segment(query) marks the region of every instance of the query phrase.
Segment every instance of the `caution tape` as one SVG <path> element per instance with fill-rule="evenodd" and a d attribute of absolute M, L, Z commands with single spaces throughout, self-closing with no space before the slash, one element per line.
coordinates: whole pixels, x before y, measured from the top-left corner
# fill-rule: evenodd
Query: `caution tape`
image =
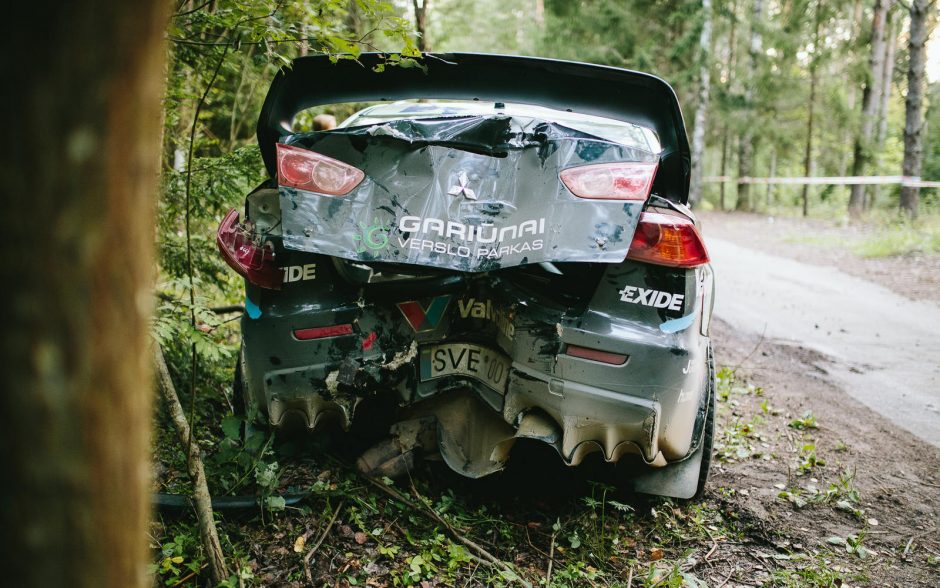
<path fill-rule="evenodd" d="M 920 188 L 940 188 L 940 181 L 924 181 L 920 177 L 904 176 L 839 176 L 817 177 L 777 177 L 769 178 L 721 176 L 703 177 L 703 182 L 712 183 L 761 184 L 800 185 L 897 185 Z"/>

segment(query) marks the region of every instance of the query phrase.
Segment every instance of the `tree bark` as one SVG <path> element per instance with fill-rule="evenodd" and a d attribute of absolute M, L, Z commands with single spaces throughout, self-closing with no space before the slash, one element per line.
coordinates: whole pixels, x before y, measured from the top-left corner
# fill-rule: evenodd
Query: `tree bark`
<path fill-rule="evenodd" d="M 0 107 L 8 143 L 0 163 L 3 203 L 0 278 L 5 285 L 0 313 L 4 367 L 0 372 L 0 469 L 8 483 L 0 485 L 0 549 L 4 556 L 3 583 L 20 587 L 148 587 L 149 446 L 151 413 L 149 330 L 153 268 L 155 194 L 160 156 L 161 107 L 167 1 L 76 0 L 64 3 L 42 0 L 29 4 L 30 19 L 6 18 L 3 25 L 2 69 L 5 77 Z"/>
<path fill-rule="evenodd" d="M 875 134 L 875 166 L 876 172 L 880 172 L 882 157 L 887 134 L 889 104 L 891 95 L 891 88 L 895 66 L 895 57 L 899 32 L 897 25 L 899 21 L 896 11 L 888 10 L 886 28 L 885 59 L 881 84 L 880 99 L 877 115 L 878 124 Z M 882 189 L 881 185 L 871 185 L 867 191 L 866 210 L 873 208 L 875 202 L 879 197 Z"/>
<path fill-rule="evenodd" d="M 768 176 L 770 179 L 776 177 L 777 163 L 777 152 L 776 145 L 771 146 L 770 164 Z M 772 200 L 774 197 L 775 184 L 769 182 L 766 186 L 765 199 L 766 202 L 765 207 L 768 211 L 771 206 Z"/>
<path fill-rule="evenodd" d="M 860 129 L 856 137 L 853 153 L 852 176 L 862 176 L 871 157 L 871 145 L 877 107 L 879 103 L 884 64 L 885 27 L 886 15 L 892 0 L 875 0 L 872 23 L 871 46 L 868 77 L 863 92 Z M 848 210 L 851 217 L 856 218 L 861 216 L 863 209 L 864 185 L 852 185 L 850 192 Z"/>
<path fill-rule="evenodd" d="M 910 8 L 909 64 L 905 105 L 904 152 L 901 175 L 918 178 L 921 172 L 924 117 L 923 116 L 923 102 L 926 60 L 926 43 L 929 35 L 927 18 L 932 2 L 927 0 L 912 0 Z M 911 218 L 916 218 L 919 211 L 919 188 L 902 186 L 900 196 L 900 209 Z"/>
<path fill-rule="evenodd" d="M 702 0 L 703 23 L 699 41 L 700 49 L 699 57 L 700 61 L 699 88 L 695 116 L 692 145 L 692 164 L 689 200 L 692 205 L 697 204 L 701 198 L 706 129 L 710 88 L 711 37 L 712 23 L 712 9 L 711 0 Z"/>
<path fill-rule="evenodd" d="M 741 135 L 738 160 L 738 177 L 742 178 L 751 176 L 755 146 L 754 124 L 755 120 L 754 89 L 758 57 L 762 49 L 762 39 L 761 30 L 763 14 L 763 0 L 753 0 L 752 7 L 751 33 L 749 47 L 744 99 L 747 123 Z M 753 211 L 750 192 L 750 184 L 739 183 L 737 190 L 737 200 L 735 209 L 741 211 Z"/>
<path fill-rule="evenodd" d="M 807 130 L 804 157 L 804 176 L 809 177 L 813 175 L 813 137 L 815 117 L 815 108 L 818 78 L 819 43 L 820 39 L 821 13 L 820 0 L 816 0 L 815 6 L 813 44 L 813 52 L 810 64 L 810 91 L 808 107 Z M 802 188 L 802 215 L 807 218 L 809 205 L 809 184 L 804 184 Z"/>
<path fill-rule="evenodd" d="M 728 93 L 733 93 L 736 69 L 737 55 L 736 47 L 737 43 L 737 15 L 736 10 L 737 4 L 736 0 L 732 0 L 729 7 L 731 18 L 728 40 L 727 71 L 725 78 Z M 727 165 L 730 135 L 732 131 L 731 126 L 726 121 L 723 129 L 720 167 L 719 176 L 727 177 Z M 726 181 L 721 181 L 720 186 L 720 210 L 726 210 Z"/>
<path fill-rule="evenodd" d="M 430 0 L 412 0 L 415 16 L 416 31 L 418 34 L 417 47 L 422 52 L 427 52 L 431 51 L 431 46 L 427 34 L 427 17 Z"/>

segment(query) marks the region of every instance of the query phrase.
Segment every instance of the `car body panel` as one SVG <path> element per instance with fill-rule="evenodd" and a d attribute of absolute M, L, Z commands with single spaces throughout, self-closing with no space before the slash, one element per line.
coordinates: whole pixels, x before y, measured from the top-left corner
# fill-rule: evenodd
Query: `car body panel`
<path fill-rule="evenodd" d="M 516 118 L 504 116 L 418 120 L 400 120 L 377 125 L 287 136 L 284 143 L 326 155 L 364 171 L 367 179 L 341 198 L 280 186 L 283 244 L 288 248 L 362 261 L 407 263 L 476 273 L 528 263 L 579 261 L 614 262 L 624 260 L 644 201 L 587 200 L 573 195 L 557 177 L 562 170 L 587 164 L 622 162 L 656 163 L 657 154 L 601 140 L 552 123 L 534 122 L 522 127 Z"/>

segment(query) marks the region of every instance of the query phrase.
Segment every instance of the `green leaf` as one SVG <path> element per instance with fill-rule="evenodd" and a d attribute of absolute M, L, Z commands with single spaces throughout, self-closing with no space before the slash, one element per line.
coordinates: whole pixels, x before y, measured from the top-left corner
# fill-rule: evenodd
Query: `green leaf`
<path fill-rule="evenodd" d="M 241 435 L 242 419 L 235 415 L 229 415 L 224 417 L 221 424 L 222 431 L 227 439 L 238 441 Z"/>

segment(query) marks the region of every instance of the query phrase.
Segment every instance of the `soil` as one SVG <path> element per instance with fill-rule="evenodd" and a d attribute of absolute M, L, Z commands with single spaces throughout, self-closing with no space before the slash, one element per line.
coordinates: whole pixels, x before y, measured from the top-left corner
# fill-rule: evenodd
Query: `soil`
<path fill-rule="evenodd" d="M 868 568 L 869 580 L 859 585 L 884 586 L 936 586 L 940 572 L 934 560 L 940 552 L 940 450 L 903 431 L 846 394 L 826 379 L 830 359 L 814 351 L 798 346 L 776 344 L 738 333 L 718 321 L 713 327 L 719 365 L 739 366 L 737 374 L 763 390 L 763 394 L 732 395 L 738 403 L 724 418 L 724 429 L 735 416 L 745 421 L 763 414 L 755 453 L 774 456 L 719 464 L 711 479 L 712 493 L 721 494 L 730 489 L 730 496 L 722 499 L 780 546 L 788 544 L 791 549 L 820 549 L 828 538 L 865 532 L 864 545 L 876 551 Z M 800 508 L 778 497 L 782 488 L 816 488 L 824 492 L 843 473 L 850 473 L 860 497 L 861 517 L 826 505 L 808 505 Z M 797 476 L 800 448 L 812 442 L 817 455 L 826 462 L 802 476 Z M 817 419 L 818 428 L 799 431 L 788 424 L 810 410 Z M 747 551 L 736 565 L 751 565 L 753 572 L 768 564 Z M 760 405 L 765 401 L 780 415 L 765 414 Z M 832 564 L 851 570 L 853 564 L 843 561 Z M 743 581 L 747 575 L 734 574 L 732 580 Z"/>
<path fill-rule="evenodd" d="M 777 217 L 760 214 L 707 212 L 698 214 L 705 238 L 714 235 L 768 253 L 787 256 L 807 264 L 836 267 L 851 275 L 877 283 L 908 299 L 940 302 L 940 254 L 913 253 L 877 258 L 864 258 L 852 252 L 851 247 L 872 236 L 876 228 L 868 225 L 853 225 L 843 226 L 833 221 L 787 217 Z"/>

